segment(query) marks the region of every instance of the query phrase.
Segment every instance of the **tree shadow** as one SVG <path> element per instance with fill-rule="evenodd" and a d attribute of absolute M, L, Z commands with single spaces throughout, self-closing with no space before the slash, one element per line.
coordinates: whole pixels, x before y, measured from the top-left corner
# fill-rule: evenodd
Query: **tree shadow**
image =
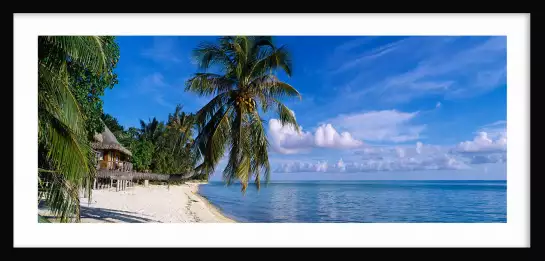
<path fill-rule="evenodd" d="M 83 219 L 90 219 L 96 221 L 107 223 L 125 222 L 132 223 L 162 223 L 162 222 L 148 218 L 142 217 L 137 214 L 138 213 L 120 210 L 80 206 L 80 217 L 83 223 L 88 223 Z M 57 222 L 57 218 L 47 211 L 47 207 L 43 204 L 39 204 L 39 216 L 50 221 L 55 223 Z"/>
<path fill-rule="evenodd" d="M 126 211 L 110 209 L 100 208 L 94 208 L 81 206 L 80 215 L 81 219 L 90 219 L 97 220 L 109 223 L 113 223 L 117 221 L 132 223 L 162 223 L 159 221 L 139 216 L 134 212 L 130 212 Z"/>

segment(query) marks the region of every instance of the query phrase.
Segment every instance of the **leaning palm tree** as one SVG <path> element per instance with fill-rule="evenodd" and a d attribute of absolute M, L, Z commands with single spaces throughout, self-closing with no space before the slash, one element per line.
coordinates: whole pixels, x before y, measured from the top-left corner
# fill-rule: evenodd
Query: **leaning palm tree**
<path fill-rule="evenodd" d="M 40 196 L 53 214 L 59 218 L 61 222 L 69 222 L 74 218 L 79 222 L 79 189 L 85 186 L 87 194 L 90 198 L 90 186 L 92 178 L 95 172 L 92 163 L 92 150 L 87 139 L 84 124 L 85 117 L 82 113 L 77 101 L 70 89 L 69 82 L 68 66 L 72 63 L 78 63 L 84 65 L 90 72 L 100 74 L 104 72 L 109 61 L 103 47 L 104 39 L 98 36 L 41 36 L 37 39 L 39 44 L 38 81 L 38 124 L 39 164 L 38 175 L 39 179 L 47 179 L 47 186 L 42 186 L 40 190 Z"/>
<path fill-rule="evenodd" d="M 281 69 L 290 77 L 292 72 L 291 60 L 288 51 L 284 46 L 278 47 L 274 45 L 272 37 L 251 37 L 241 36 L 233 37 L 221 37 L 217 43 L 202 43 L 194 51 L 194 55 L 199 66 L 203 71 L 196 74 L 186 82 L 186 89 L 202 96 L 209 95 L 215 95 L 196 115 L 196 123 L 198 127 L 199 133 L 194 142 L 194 147 L 203 162 L 196 168 L 196 172 L 203 172 L 212 173 L 225 152 L 229 150 L 228 162 L 223 172 L 223 177 L 228 185 L 237 179 L 242 185 L 242 191 L 245 191 L 251 178 L 255 177 L 255 184 L 259 189 L 262 174 L 268 183 L 270 175 L 270 167 L 268 159 L 268 142 L 263 124 L 264 120 L 260 117 L 259 108 L 264 113 L 274 110 L 278 115 L 282 124 L 288 124 L 299 130 L 296 120 L 290 109 L 279 100 L 284 97 L 301 97 L 298 91 L 287 83 L 281 81 L 275 74 L 276 70 Z M 221 70 L 220 74 L 208 72 L 216 65 Z"/>

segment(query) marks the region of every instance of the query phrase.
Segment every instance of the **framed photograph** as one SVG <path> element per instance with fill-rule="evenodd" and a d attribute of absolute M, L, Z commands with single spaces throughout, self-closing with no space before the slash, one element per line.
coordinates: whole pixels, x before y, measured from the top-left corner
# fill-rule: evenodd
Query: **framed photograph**
<path fill-rule="evenodd" d="M 387 247 L 529 247 L 529 174 L 529 15 L 425 14 L 258 14 L 162 14 L 116 15 L 112 14 L 48 15 L 14 14 L 15 119 L 15 123 L 14 246 L 142 246 Z M 37 151 L 37 161 L 27 159 Z M 116 223 L 147 223 L 122 225 Z"/>

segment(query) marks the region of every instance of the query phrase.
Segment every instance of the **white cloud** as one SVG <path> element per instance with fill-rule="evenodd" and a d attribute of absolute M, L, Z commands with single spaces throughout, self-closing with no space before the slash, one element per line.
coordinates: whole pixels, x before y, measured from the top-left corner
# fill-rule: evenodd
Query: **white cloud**
<path fill-rule="evenodd" d="M 493 140 L 489 137 L 487 132 L 479 132 L 477 136 L 471 141 L 466 141 L 459 143 L 455 149 L 455 151 L 460 152 L 499 152 L 506 151 L 507 147 L 507 139 L 506 135 L 500 135 L 497 139 Z"/>
<path fill-rule="evenodd" d="M 165 89 L 172 86 L 168 83 L 167 83 L 162 73 L 158 72 L 153 72 L 155 73 L 148 74 L 142 78 L 140 80 L 137 86 L 140 93 L 144 94 L 149 97 L 153 99 L 158 104 L 169 108 L 173 108 L 175 107 L 172 103 L 168 102 L 165 98 L 164 91 L 165 93 Z"/>
<path fill-rule="evenodd" d="M 274 119 L 269 120 L 269 134 L 271 138 L 271 144 L 274 150 L 280 153 L 285 154 L 290 154 L 299 153 L 306 150 L 310 149 L 314 144 L 314 138 L 312 133 L 303 131 L 302 127 L 300 127 L 300 132 L 298 132 L 293 126 L 289 125 L 282 125 L 281 120 Z"/>
<path fill-rule="evenodd" d="M 319 161 L 311 163 L 306 162 L 302 162 L 296 161 L 297 162 L 292 162 L 281 164 L 281 165 L 277 170 L 277 172 L 289 173 L 306 172 L 326 172 L 327 170 L 327 162 L 323 161 Z"/>
<path fill-rule="evenodd" d="M 314 134 L 310 132 L 305 132 L 300 126 L 300 132 L 296 132 L 298 131 L 290 125 L 282 125 L 280 121 L 276 119 L 271 119 L 269 122 L 269 134 L 272 140 L 271 144 L 274 150 L 283 154 L 293 154 L 306 151 L 314 147 L 318 147 L 340 149 L 350 149 L 360 147 L 364 143 L 353 138 L 350 133 L 344 132 L 340 134 L 335 130 L 331 124 L 323 125 L 318 127 Z"/>
<path fill-rule="evenodd" d="M 405 157 L 405 150 L 403 148 L 397 147 L 396 150 L 398 157 L 401 158 Z"/>
<path fill-rule="evenodd" d="M 380 46 L 362 54 L 354 60 L 347 62 L 344 59 L 339 67 L 331 72 L 333 74 L 344 72 L 361 64 L 364 64 L 370 62 L 375 59 L 376 59 L 393 51 L 401 45 L 406 39 L 402 39 L 397 41 Z M 354 55 L 351 56 L 354 57 Z"/>
<path fill-rule="evenodd" d="M 155 101 L 159 104 L 168 108 L 175 108 L 175 105 L 165 100 L 163 95 L 161 94 L 156 94 L 155 97 Z"/>
<path fill-rule="evenodd" d="M 505 163 L 507 160 L 507 139 L 505 127 L 505 121 L 498 121 L 498 122 L 484 126 L 471 141 L 460 142 L 456 147 L 451 150 L 451 152 L 459 155 L 469 160 L 469 164 L 499 163 Z M 491 132 L 486 132 L 481 130 L 488 130 Z"/>
<path fill-rule="evenodd" d="M 448 147 L 433 145 L 428 145 L 417 141 L 416 145 L 394 146 L 367 146 L 355 152 L 353 157 L 350 160 L 340 159 L 335 163 L 330 163 L 326 160 L 281 162 L 276 169 L 277 172 L 365 172 L 388 171 L 405 171 L 428 170 L 451 170 L 468 169 L 471 162 L 467 159 L 454 154 L 449 153 Z"/>
<path fill-rule="evenodd" d="M 507 132 L 506 128 L 507 122 L 503 120 L 500 120 L 493 123 L 482 126 L 478 131 L 479 132 L 486 132 L 488 136 L 492 138 L 492 139 L 496 139 L 507 136 Z"/>
<path fill-rule="evenodd" d="M 346 171 L 346 166 L 342 159 L 343 158 L 341 158 L 334 167 L 337 169 L 340 169 L 338 170 L 342 172 Z"/>
<path fill-rule="evenodd" d="M 360 147 L 364 143 L 360 141 L 353 138 L 350 133 L 346 132 L 340 134 L 335 130 L 331 124 L 325 124 L 327 125 L 322 125 L 318 127 L 315 133 L 314 137 L 315 145 L 318 147 L 332 148 L 343 149 L 348 149 Z"/>
<path fill-rule="evenodd" d="M 355 77 L 347 83 L 338 84 L 358 91 L 350 91 L 350 99 L 361 102 L 379 100 L 383 104 L 387 102 L 396 103 L 404 103 L 420 97 L 429 96 L 442 96 L 448 99 L 454 99 L 472 97 L 482 94 L 500 86 L 506 82 L 506 36 L 493 37 L 411 37 L 403 39 L 393 51 L 385 53 L 373 59 L 364 59 L 357 57 L 350 60 L 344 59 L 345 68 L 365 73 L 354 73 Z M 343 94 L 337 102 L 347 102 Z M 389 69 L 392 73 L 384 75 L 384 71 Z M 392 65 L 392 60 L 397 60 L 396 65 Z"/>
<path fill-rule="evenodd" d="M 394 158 L 387 158 L 379 160 L 365 160 L 346 162 L 341 159 L 336 163 L 329 165 L 327 161 L 307 162 L 297 161 L 280 164 L 275 172 L 287 173 L 302 172 L 367 172 L 390 171 L 405 171 L 428 170 L 456 170 L 469 168 L 463 161 L 456 159 L 453 155 L 445 154 L 438 154 L 419 158 L 412 157 Z"/>
<path fill-rule="evenodd" d="M 142 56 L 146 57 L 153 60 L 157 62 L 172 62 L 177 63 L 181 62 L 178 52 L 179 52 L 179 43 L 177 37 L 168 37 L 161 36 L 153 38 L 153 45 L 149 48 L 142 51 Z"/>
<path fill-rule="evenodd" d="M 423 143 L 421 142 L 417 142 L 416 145 L 416 152 L 419 154 L 421 154 L 422 150 Z"/>
<path fill-rule="evenodd" d="M 157 91 L 158 88 L 168 87 L 171 85 L 166 82 L 164 77 L 162 73 L 158 72 L 154 72 L 154 73 L 149 74 L 140 79 L 138 86 L 141 92 L 150 92 Z"/>
<path fill-rule="evenodd" d="M 346 160 L 344 156 L 337 161 L 317 160 L 310 161 L 300 160 L 283 162 L 276 167 L 275 172 L 364 172 L 397 171 L 440 170 L 453 170 L 470 169 L 472 165 L 476 164 L 497 163 L 506 163 L 506 155 L 505 151 L 506 140 L 505 136 L 494 140 L 489 138 L 485 133 L 480 133 L 474 140 L 462 142 L 455 146 L 445 146 L 425 144 L 421 142 L 417 142 L 413 145 L 391 146 L 366 146 L 354 152 L 353 156 Z"/>
<path fill-rule="evenodd" d="M 356 138 L 368 141 L 377 141 L 404 142 L 419 139 L 421 132 L 425 131 L 426 125 L 414 125 L 409 122 L 418 115 L 418 112 L 402 112 L 395 110 L 383 110 L 381 111 L 373 111 L 355 114 L 341 115 L 327 121 L 328 122 L 338 127 L 351 133 Z"/>
<path fill-rule="evenodd" d="M 440 108 L 442 106 L 441 102 L 437 102 L 436 104 L 436 108 Z"/>

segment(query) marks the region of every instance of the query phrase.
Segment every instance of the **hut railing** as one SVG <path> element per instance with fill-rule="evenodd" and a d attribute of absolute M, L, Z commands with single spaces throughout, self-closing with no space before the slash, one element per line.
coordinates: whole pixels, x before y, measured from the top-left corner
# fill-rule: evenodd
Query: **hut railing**
<path fill-rule="evenodd" d="M 133 164 L 130 162 L 124 161 L 104 160 L 99 160 L 97 163 L 97 170 L 108 170 L 113 171 L 128 172 L 132 172 L 133 170 Z"/>

